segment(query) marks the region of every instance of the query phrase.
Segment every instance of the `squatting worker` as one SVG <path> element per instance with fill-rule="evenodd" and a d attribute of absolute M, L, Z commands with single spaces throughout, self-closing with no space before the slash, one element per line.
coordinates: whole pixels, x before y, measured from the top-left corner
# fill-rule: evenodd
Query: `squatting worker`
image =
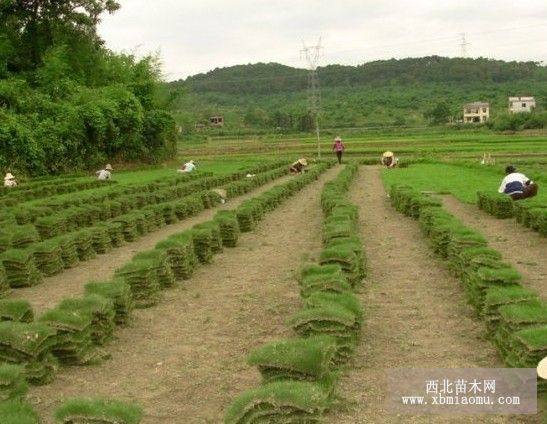
<path fill-rule="evenodd" d="M 308 166 L 308 161 L 304 158 L 300 158 L 290 166 L 289 170 L 291 174 L 300 174 L 304 172 L 306 167 Z"/>
<path fill-rule="evenodd" d="M 186 173 L 193 172 L 196 168 L 195 162 L 192 160 L 190 160 L 190 161 L 184 164 L 182 168 L 177 172 L 182 172 Z"/>
<path fill-rule="evenodd" d="M 508 194 L 513 200 L 518 200 L 533 197 L 538 193 L 538 185 L 532 181 L 526 176 L 523 174 L 518 172 L 514 166 L 510 165 L 506 167 L 505 172 L 506 176 L 502 181 L 498 191 L 500 193 Z"/>
<path fill-rule="evenodd" d="M 392 168 L 398 165 L 398 158 L 395 157 L 393 152 L 389 151 L 387 151 L 383 153 L 381 161 L 383 165 L 389 168 Z"/>
<path fill-rule="evenodd" d="M 113 170 L 112 166 L 109 164 L 107 164 L 104 169 L 101 170 L 96 172 L 97 178 L 97 179 L 102 181 L 109 180 L 112 178 L 112 174 Z"/>
<path fill-rule="evenodd" d="M 9 172 L 5 174 L 4 181 L 4 187 L 16 187 L 17 185 L 16 179 L 15 179 L 14 175 Z"/>
<path fill-rule="evenodd" d="M 343 142 L 342 141 L 341 137 L 337 136 L 334 140 L 333 150 L 337 156 L 338 162 L 340 165 L 342 162 L 342 157 L 343 153 L 345 150 L 345 146 Z"/>

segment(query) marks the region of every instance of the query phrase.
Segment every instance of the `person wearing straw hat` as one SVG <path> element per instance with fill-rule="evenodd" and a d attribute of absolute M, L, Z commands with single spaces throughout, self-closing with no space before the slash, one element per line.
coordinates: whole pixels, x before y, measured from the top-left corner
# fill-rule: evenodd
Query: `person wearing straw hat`
<path fill-rule="evenodd" d="M 395 157 L 393 152 L 389 151 L 387 151 L 383 153 L 381 161 L 383 165 L 389 168 L 392 168 L 398 165 L 398 158 Z"/>
<path fill-rule="evenodd" d="M 334 140 L 333 150 L 337 156 L 338 162 L 340 165 L 342 162 L 342 157 L 343 153 L 345 150 L 345 146 L 340 136 L 337 136 Z"/>
<path fill-rule="evenodd" d="M 301 174 L 306 171 L 305 170 L 305 169 L 308 165 L 308 161 L 304 158 L 300 158 L 290 166 L 289 170 L 291 174 Z"/>
<path fill-rule="evenodd" d="M 97 178 L 99 180 L 103 181 L 110 180 L 112 177 L 113 168 L 112 168 L 111 164 L 107 164 L 104 169 L 101 170 L 96 172 Z"/>
<path fill-rule="evenodd" d="M 4 187 L 8 187 L 10 188 L 18 186 L 15 178 L 14 175 L 9 172 L 5 174 L 4 181 Z"/>

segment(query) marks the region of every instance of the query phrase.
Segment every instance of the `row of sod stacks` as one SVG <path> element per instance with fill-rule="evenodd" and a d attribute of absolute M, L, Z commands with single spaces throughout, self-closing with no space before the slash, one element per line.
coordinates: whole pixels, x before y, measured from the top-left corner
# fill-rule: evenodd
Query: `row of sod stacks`
<path fill-rule="evenodd" d="M 543 237 L 547 236 L 547 205 L 536 199 L 530 199 L 517 201 L 513 201 L 510 197 L 506 195 L 485 193 L 486 192 L 477 192 L 477 206 L 489 214 L 499 218 L 506 218 L 515 217 L 518 223 L 540 233 Z"/>
<path fill-rule="evenodd" d="M 93 226 L 110 219 L 121 219 L 123 223 L 128 219 L 122 216 L 136 209 L 142 209 L 148 206 L 160 205 L 165 223 L 169 224 L 177 221 L 175 210 L 178 205 L 177 200 L 198 192 L 205 208 L 209 208 L 220 202 L 220 197 L 209 189 L 226 184 L 240 184 L 243 188 L 239 191 L 246 192 L 286 173 L 286 164 L 276 163 L 273 169 L 258 174 L 251 179 L 247 178 L 240 172 L 222 176 L 210 176 L 194 179 L 181 185 L 176 178 L 164 184 L 148 184 L 141 187 L 152 191 L 144 192 L 132 186 L 128 188 L 120 187 L 113 193 L 109 190 L 110 196 L 102 192 L 96 196 L 76 194 L 59 200 L 50 200 L 47 205 L 24 206 L 12 212 L 17 224 L 3 225 L 2 237 L 3 243 L 0 243 L 0 250 L 25 247 L 40 240 L 45 240 L 83 228 Z M 135 236 L 130 226 L 126 230 L 126 239 L 133 240 Z M 135 220 L 130 219 L 130 224 Z"/>
<path fill-rule="evenodd" d="M 445 211 L 436 200 L 408 187 L 393 185 L 390 196 L 395 208 L 409 216 L 416 216 L 409 213 L 408 204 L 414 203 L 423 203 L 417 217 L 424 233 L 429 239 L 433 250 L 445 260 L 453 274 L 462 282 L 469 302 L 486 324 L 489 336 L 495 344 L 507 365 L 511 367 L 536 368 L 541 356 L 547 354 L 547 304 L 533 291 L 521 286 L 521 275 L 510 265 L 503 262 L 499 252 L 487 246 L 487 242 L 482 235 L 466 227 L 452 215 Z M 539 390 L 547 390 L 544 382 L 539 385 Z"/>
<path fill-rule="evenodd" d="M 150 182 L 125 185 L 118 185 L 93 181 L 97 188 L 79 193 L 72 193 L 67 196 L 51 197 L 52 193 L 44 195 L 47 199 L 21 205 L 18 201 L 16 208 L 6 208 L 0 216 L 0 221 L 22 224 L 35 222 L 39 218 L 48 216 L 60 211 L 65 212 L 61 215 L 71 220 L 75 219 L 83 225 L 91 225 L 92 217 L 87 215 L 99 214 L 102 220 L 122 214 L 130 210 L 131 205 L 141 207 L 147 204 L 164 202 L 170 199 L 174 199 L 234 181 L 243 179 L 247 174 L 262 173 L 277 169 L 286 169 L 286 161 L 279 160 L 261 163 L 251 168 L 232 173 L 228 175 L 214 176 L 210 173 L 200 171 L 184 174 L 177 174 L 170 177 L 162 177 Z M 19 186 L 16 191 L 22 191 Z M 10 189 L 11 194 L 16 192 Z"/>
<path fill-rule="evenodd" d="M 111 248 L 120 246 L 125 242 L 134 241 L 143 235 L 158 228 L 201 212 L 205 207 L 202 197 L 198 195 L 192 195 L 169 203 L 170 212 L 166 214 L 166 204 L 146 205 L 142 212 L 134 211 L 97 225 L 40 242 L 38 231 L 31 225 L 17 226 L 17 244 L 20 248 L 6 250 L 0 257 L 5 273 L 8 284 L 12 287 L 23 287 L 35 285 L 42 281 L 42 275 L 51 276 L 73 266 L 79 261 L 84 261 L 94 258 L 98 254 L 107 253 Z M 220 201 L 214 193 L 207 197 L 207 205 L 213 206 Z M 264 183 L 274 178 L 272 173 L 266 180 L 256 179 Z M 217 244 L 211 248 L 218 249 L 219 245 L 217 236 Z M 0 277 L 0 283 L 4 280 Z"/>
<path fill-rule="evenodd" d="M 324 248 L 319 264 L 309 264 L 304 266 L 300 274 L 300 291 L 303 301 L 303 308 L 288 320 L 296 335 L 292 338 L 272 342 L 257 348 L 250 353 L 247 363 L 257 367 L 262 376 L 262 386 L 244 393 L 234 400 L 226 413 L 225 423 L 233 424 L 272 422 L 320 422 L 324 413 L 332 404 L 334 388 L 342 365 L 347 363 L 355 349 L 363 319 L 363 312 L 359 301 L 352 290 L 364 277 L 363 249 L 357 235 L 358 211 L 346 198 L 348 188 L 357 171 L 357 166 L 349 165 L 331 182 L 325 185 L 322 196 L 325 224 L 323 228 Z M 341 225 L 331 232 L 333 222 Z"/>
<path fill-rule="evenodd" d="M 192 229 L 173 235 L 156 245 L 155 249 L 137 254 L 129 263 L 117 270 L 113 279 L 105 282 L 91 282 L 86 285 L 84 297 L 64 299 L 54 308 L 45 312 L 33 323 L 33 313 L 28 301 L 8 299 L 0 300 L 0 349 L 0 363 L 19 364 L 23 368 L 25 379 L 34 384 L 45 384 L 52 380 L 59 363 L 63 365 L 77 365 L 97 363 L 108 357 L 102 348 L 112 337 L 116 325 L 127 325 L 130 321 L 133 308 L 153 305 L 160 297 L 160 290 L 173 285 L 175 280 L 189 279 L 199 262 L 198 256 L 199 246 L 193 238 L 196 231 L 207 231 L 210 237 L 210 249 L 213 254 L 219 252 L 225 247 L 232 247 L 236 245 L 239 233 L 236 211 L 222 211 L 212 221 L 197 225 Z M 138 422 L 123 414 L 124 407 L 101 401 L 78 401 L 72 405 L 65 418 L 58 417 L 59 422 L 106 423 L 123 423 Z M 264 205 L 272 203 L 272 196 L 280 203 L 303 186 L 317 178 L 320 173 L 327 169 L 327 165 L 320 165 L 308 174 L 296 178 L 282 185 L 282 197 L 278 186 L 258 197 Z"/>

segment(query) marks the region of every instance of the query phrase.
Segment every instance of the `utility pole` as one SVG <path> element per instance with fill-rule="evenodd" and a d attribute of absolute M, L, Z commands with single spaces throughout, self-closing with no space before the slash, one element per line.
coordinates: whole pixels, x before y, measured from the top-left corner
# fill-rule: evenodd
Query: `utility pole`
<path fill-rule="evenodd" d="M 318 159 L 321 159 L 320 134 L 319 122 L 320 104 L 320 97 L 319 80 L 317 72 L 317 65 L 321 52 L 321 38 L 319 38 L 317 45 L 308 47 L 304 43 L 301 52 L 301 54 L 307 62 L 309 72 L 308 75 L 308 98 L 309 110 L 313 117 L 315 126 L 317 141 L 317 151 Z"/>
<path fill-rule="evenodd" d="M 468 47 L 470 44 L 471 43 L 467 42 L 466 33 L 460 33 L 461 38 L 461 42 L 460 46 L 461 50 L 461 57 L 466 59 L 468 51 Z"/>

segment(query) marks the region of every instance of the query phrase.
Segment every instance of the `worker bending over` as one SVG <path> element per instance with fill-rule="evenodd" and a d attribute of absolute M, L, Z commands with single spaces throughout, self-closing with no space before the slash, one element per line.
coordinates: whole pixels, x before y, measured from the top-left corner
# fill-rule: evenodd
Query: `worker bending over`
<path fill-rule="evenodd" d="M 182 167 L 177 170 L 177 172 L 182 173 L 188 173 L 193 172 L 196 168 L 195 162 L 192 160 L 188 161 L 190 162 L 185 163 Z"/>
<path fill-rule="evenodd" d="M 103 181 L 110 180 L 112 177 L 113 167 L 109 164 L 107 164 L 104 169 L 101 170 L 96 172 L 97 178 L 99 180 Z"/>
<path fill-rule="evenodd" d="M 305 170 L 305 169 L 308 165 L 308 161 L 304 158 L 300 158 L 290 166 L 289 170 L 291 174 L 301 174 L 306 171 Z"/>
<path fill-rule="evenodd" d="M 385 166 L 389 168 L 392 168 L 397 166 L 399 160 L 395 157 L 393 152 L 389 151 L 385 151 L 387 152 L 384 152 L 381 159 L 381 163 Z"/>
<path fill-rule="evenodd" d="M 506 176 L 502 181 L 498 191 L 499 193 L 503 193 L 509 195 L 514 200 L 526 199 L 537 195 L 538 185 L 532 181 L 526 176 L 523 174 L 518 172 L 514 166 L 510 165 L 506 167 L 505 172 Z"/>
<path fill-rule="evenodd" d="M 4 187 L 7 187 L 12 188 L 17 186 L 17 183 L 15 177 L 9 172 L 5 175 L 4 180 Z"/>

